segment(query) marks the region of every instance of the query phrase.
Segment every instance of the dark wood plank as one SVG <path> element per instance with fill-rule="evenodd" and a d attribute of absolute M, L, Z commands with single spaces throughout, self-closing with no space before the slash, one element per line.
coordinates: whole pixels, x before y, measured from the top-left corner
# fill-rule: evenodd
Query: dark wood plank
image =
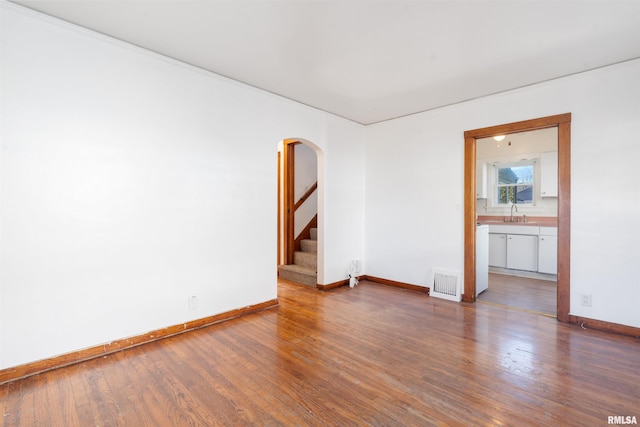
<path fill-rule="evenodd" d="M 327 292 L 282 281 L 279 288 L 278 307 L 13 382 L 0 386 L 0 411 L 5 426 L 62 425 L 67 426 L 258 425 L 606 425 L 608 415 L 640 415 L 640 341 L 635 338 L 592 330 L 546 317 L 504 307 L 444 301 L 413 291 L 362 280 L 357 288 L 341 287 Z"/>
<path fill-rule="evenodd" d="M 503 305 L 537 312 L 555 317 L 557 304 L 556 300 L 557 290 L 557 285 L 555 281 L 544 280 L 503 274 L 489 273 L 489 287 L 477 297 L 477 301 Z"/>

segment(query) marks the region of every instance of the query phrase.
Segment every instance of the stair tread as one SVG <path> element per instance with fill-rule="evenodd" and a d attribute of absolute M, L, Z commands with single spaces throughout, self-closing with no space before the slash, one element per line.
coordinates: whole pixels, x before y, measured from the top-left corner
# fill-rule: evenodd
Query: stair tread
<path fill-rule="evenodd" d="M 294 254 L 302 256 L 309 258 L 310 257 L 317 258 L 317 253 L 304 251 L 295 251 Z"/>

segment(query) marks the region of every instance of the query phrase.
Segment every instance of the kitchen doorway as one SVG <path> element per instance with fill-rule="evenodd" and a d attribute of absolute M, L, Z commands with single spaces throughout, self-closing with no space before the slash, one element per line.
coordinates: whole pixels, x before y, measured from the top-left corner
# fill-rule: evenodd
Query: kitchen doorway
<path fill-rule="evenodd" d="M 463 300 L 469 302 L 476 302 L 476 242 L 477 214 L 477 167 L 476 149 L 478 139 L 498 136 L 549 128 L 557 128 L 558 135 L 557 230 L 557 274 L 556 311 L 558 320 L 569 322 L 570 292 L 570 157 L 571 140 L 570 135 L 571 113 L 563 114 L 468 131 L 464 132 L 465 140 L 465 208 L 464 220 L 465 226 L 465 241 L 464 245 L 465 259 L 465 272 Z"/>
<path fill-rule="evenodd" d="M 557 299 L 557 149 L 558 133 L 556 127 L 476 139 L 477 178 L 476 183 L 476 212 L 479 234 L 484 227 L 484 238 L 477 237 L 478 251 L 488 251 L 488 256 L 477 258 L 477 277 L 488 284 L 485 288 L 477 284 L 477 290 L 486 289 L 476 296 L 478 302 L 511 307 L 548 316 L 556 317 Z"/>

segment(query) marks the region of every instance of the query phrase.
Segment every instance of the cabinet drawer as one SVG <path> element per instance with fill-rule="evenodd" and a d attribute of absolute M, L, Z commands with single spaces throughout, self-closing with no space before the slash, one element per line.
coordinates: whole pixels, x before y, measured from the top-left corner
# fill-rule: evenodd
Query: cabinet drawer
<path fill-rule="evenodd" d="M 519 234 L 520 235 L 533 235 L 537 236 L 540 232 L 540 226 L 514 225 L 491 224 L 489 226 L 489 233 Z"/>
<path fill-rule="evenodd" d="M 541 235 L 552 236 L 557 236 L 557 227 L 547 227 L 541 226 L 539 230 L 539 234 Z"/>

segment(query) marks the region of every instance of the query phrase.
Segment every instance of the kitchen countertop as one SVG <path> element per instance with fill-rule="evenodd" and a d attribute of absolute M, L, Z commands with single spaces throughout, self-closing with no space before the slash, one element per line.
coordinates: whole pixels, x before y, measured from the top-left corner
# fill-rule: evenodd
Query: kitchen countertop
<path fill-rule="evenodd" d="M 557 217 L 527 216 L 527 222 L 522 222 L 522 215 L 514 215 L 514 220 L 517 219 L 521 222 L 509 222 L 509 216 L 484 216 L 478 216 L 477 223 L 480 224 L 494 225 L 498 224 L 503 225 L 537 226 L 557 227 Z M 507 221 L 503 221 L 506 217 Z"/>

